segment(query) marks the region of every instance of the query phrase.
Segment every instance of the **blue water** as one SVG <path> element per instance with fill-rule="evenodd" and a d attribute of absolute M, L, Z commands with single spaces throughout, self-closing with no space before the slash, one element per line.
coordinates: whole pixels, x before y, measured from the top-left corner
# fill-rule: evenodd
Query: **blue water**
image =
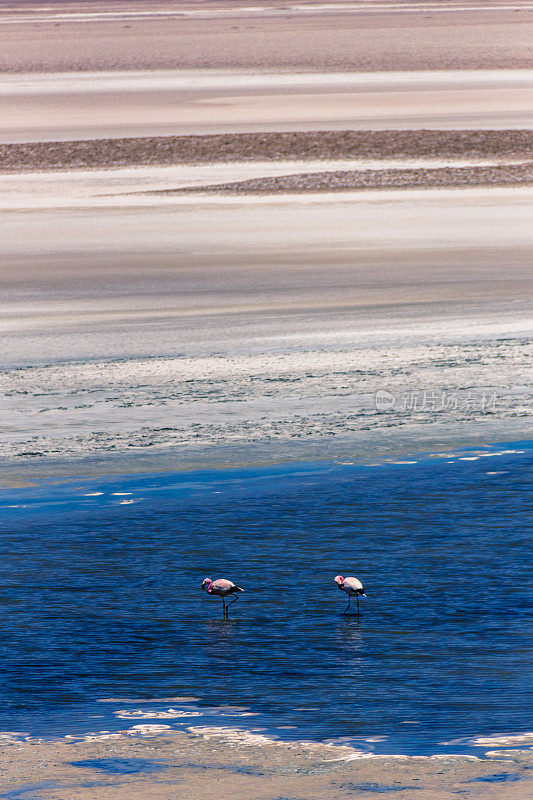
<path fill-rule="evenodd" d="M 442 741 L 498 732 L 520 732 L 528 729 L 527 585 L 531 572 L 527 505 L 532 446 L 524 442 L 485 449 L 496 454 L 470 461 L 468 452 L 447 458 L 413 458 L 417 463 L 386 463 L 376 466 L 322 463 L 72 481 L 3 491 L 0 499 L 2 552 L 0 586 L 0 728 L 50 736 L 129 725 L 112 717 L 116 705 L 97 702 L 105 698 L 162 698 L 193 695 L 210 721 L 217 706 L 241 706 L 259 714 L 249 722 L 286 737 L 310 739 L 388 737 L 376 747 L 383 752 L 429 753 L 443 751 Z M 229 577 L 246 589 L 224 623 L 219 602 L 199 589 L 205 577 Z M 346 600 L 332 581 L 337 573 L 362 578 L 369 596 L 361 602 L 361 618 L 341 616 Z"/>

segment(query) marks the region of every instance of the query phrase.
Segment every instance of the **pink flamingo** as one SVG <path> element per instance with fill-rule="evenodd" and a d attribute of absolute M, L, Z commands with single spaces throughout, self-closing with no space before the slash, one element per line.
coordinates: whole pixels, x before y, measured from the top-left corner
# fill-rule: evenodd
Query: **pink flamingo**
<path fill-rule="evenodd" d="M 228 610 L 229 606 L 239 599 L 237 593 L 245 591 L 244 590 L 232 582 L 226 579 L 218 579 L 213 582 L 210 578 L 205 578 L 202 584 L 202 587 L 208 594 L 222 597 L 223 609 L 223 619 L 229 619 Z M 235 595 L 232 601 L 226 604 L 225 599 L 227 595 Z"/>
<path fill-rule="evenodd" d="M 343 613 L 345 615 L 350 607 L 351 599 L 354 595 L 357 600 L 357 613 L 359 616 L 359 596 L 361 595 L 366 597 L 365 591 L 362 582 L 354 577 L 348 577 L 344 578 L 338 574 L 334 579 L 334 580 L 340 590 L 345 592 L 348 596 L 348 604 Z"/>

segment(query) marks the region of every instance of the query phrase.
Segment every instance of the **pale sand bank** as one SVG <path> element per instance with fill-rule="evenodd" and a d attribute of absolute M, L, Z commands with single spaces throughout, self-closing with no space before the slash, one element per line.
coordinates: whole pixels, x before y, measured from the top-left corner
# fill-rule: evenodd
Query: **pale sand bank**
<path fill-rule="evenodd" d="M 104 72 L 32 74 L 6 76 L 0 83 L 1 142 L 60 141 L 109 138 L 239 132 L 342 130 L 487 129 L 533 128 L 533 70 L 451 70 L 434 71 L 282 74 L 270 72 L 228 71 L 218 74 L 208 70 L 174 70 L 147 72 Z"/>
<path fill-rule="evenodd" d="M 523 800 L 532 790 L 532 780 L 527 771 L 532 759 L 531 751 L 519 745 L 510 750 L 492 749 L 489 758 L 453 755 L 433 757 L 375 756 L 361 758 L 361 751 L 347 747 L 316 744 L 307 742 L 283 743 L 266 739 L 260 734 L 247 734 L 221 729 L 207 729 L 191 734 L 103 737 L 99 740 L 65 743 L 18 743 L 4 745 L 0 750 L 0 763 L 3 773 L 0 786 L 6 798 L 37 798 L 41 800 L 171 800 L 278 800 L 282 798 L 304 798 L 308 800 L 344 800 L 348 797 L 362 798 L 380 796 L 402 800 L 446 800 L 458 796 L 472 800 Z M 488 744 L 480 749 L 481 757 L 490 748 Z"/>
<path fill-rule="evenodd" d="M 46 460 L 45 469 L 85 471 L 87 462 L 101 459 L 95 469 L 123 471 L 133 451 L 139 464 L 164 465 L 248 463 L 250 442 L 257 460 L 318 458 L 364 446 L 394 449 L 400 434 L 411 431 L 410 452 L 459 440 L 470 444 L 525 437 L 529 404 L 525 371 L 530 250 L 531 189 L 474 188 L 227 197 L 220 195 L 122 195 L 121 204 L 102 212 L 102 199 L 86 196 L 81 206 L 32 210 L 32 175 L 23 175 L 27 209 L 3 213 L 6 230 L 0 268 L 5 289 L 3 317 L 5 385 L 3 455 L 32 477 L 31 461 Z M 462 386 L 477 392 L 497 391 L 498 405 L 489 421 L 478 414 L 375 415 L 374 392 L 393 383 L 398 392 Z M 479 150 L 517 147 L 514 136 L 474 137 Z M 102 192 L 112 191 L 113 173 L 101 185 Z M 113 465 L 102 458 L 122 455 Z M 436 142 L 421 137 L 431 151 Z M 454 148 L 465 140 L 451 138 Z"/>
<path fill-rule="evenodd" d="M 530 43 L 533 35 L 532 4 L 523 0 L 503 2 L 485 0 L 452 2 L 328 2 L 212 2 L 190 3 L 135 1 L 106 3 L 50 2 L 2 2 L 0 24 L 3 16 L 0 70 L 5 72 L 99 70 L 230 68 L 327 70 L 343 71 L 509 68 L 524 68 L 532 65 Z"/>
<path fill-rule="evenodd" d="M 159 166 L 143 166 L 102 169 L 33 172 L 23 171 L 0 175 L 0 203 L 3 209 L 35 209 L 97 206 L 131 205 L 133 196 L 149 205 L 153 203 L 153 193 L 180 188 L 198 188 L 235 181 L 321 173 L 325 170 L 336 171 L 352 170 L 362 177 L 370 170 L 386 171 L 401 168 L 423 174 L 429 169 L 448 167 L 493 167 L 519 164 L 520 160 L 511 158 L 489 159 L 474 158 L 458 159 L 415 159 L 352 160 L 266 161 L 251 161 L 210 164 Z M 468 173 L 470 186 L 475 175 Z"/>
<path fill-rule="evenodd" d="M 74 265 L 84 263 L 86 272 L 77 275 L 78 284 L 64 287 L 68 295 L 87 285 L 97 271 L 112 272 L 116 256 L 130 263 L 133 275 L 135 265 L 143 262 L 145 275 L 150 264 L 167 265 L 166 278 L 173 281 L 173 291 L 185 301 L 189 298 L 188 285 L 176 282 L 188 265 L 206 264 L 217 291 L 221 282 L 215 277 L 230 275 L 232 264 L 244 263 L 255 285 L 262 285 L 261 265 L 268 264 L 279 282 L 278 287 L 293 283 L 305 291 L 298 265 L 307 265 L 316 276 L 323 265 L 325 281 L 317 283 L 321 291 L 327 289 L 332 264 L 341 263 L 344 271 L 352 270 L 355 291 L 361 267 L 366 272 L 366 252 L 385 260 L 390 253 L 403 251 L 413 270 L 398 278 L 407 288 L 402 297 L 407 303 L 424 286 L 431 291 L 434 277 L 420 259 L 420 252 L 441 252 L 444 261 L 446 248 L 467 251 L 476 265 L 468 296 L 473 299 L 490 285 L 476 280 L 480 267 L 484 275 L 492 273 L 504 250 L 531 248 L 531 187 L 505 188 L 470 188 L 460 189 L 412 189 L 388 191 L 230 197 L 154 195 L 150 206 L 136 208 L 134 214 L 127 206 L 110 209 L 103 215 L 89 204 L 84 215 L 77 209 L 5 212 L 3 219 L 7 233 L 0 248 L 0 268 L 6 290 L 21 286 L 21 264 L 25 262 L 24 273 L 40 274 L 47 291 L 57 289 L 55 268 L 43 274 L 41 264 L 54 259 L 62 273 L 61 260 L 73 256 Z M 432 300 L 456 296 L 443 269 Z M 495 273 L 495 297 L 515 274 L 514 267 Z M 457 267 L 453 255 L 450 276 L 467 283 L 472 266 Z M 239 307 L 244 287 L 233 284 L 235 296 L 225 295 L 224 307 Z M 164 272 L 151 271 L 152 285 L 143 284 L 143 294 L 153 296 Z M 401 267 L 392 263 L 376 280 L 380 284 Z M 489 257 L 486 271 L 475 253 L 476 247 Z M 93 288 L 106 296 L 110 286 L 98 285 Z M 267 306 L 276 297 L 275 286 L 271 286 Z M 301 297 L 302 308 L 310 305 Z M 188 275 L 195 280 L 196 269 Z"/>

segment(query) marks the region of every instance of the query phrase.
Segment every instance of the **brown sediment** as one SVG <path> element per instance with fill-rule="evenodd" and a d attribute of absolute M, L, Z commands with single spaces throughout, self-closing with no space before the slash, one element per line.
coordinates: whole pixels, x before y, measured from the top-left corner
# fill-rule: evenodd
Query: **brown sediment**
<path fill-rule="evenodd" d="M 264 738 L 211 730 L 205 735 L 181 733 L 142 737 L 122 736 L 70 743 L 20 742 L 3 746 L 0 751 L 2 774 L 0 789 L 7 798 L 28 792 L 42 800 L 156 800 L 214 800 L 219 797 L 237 800 L 292 798 L 311 800 L 345 800 L 349 797 L 383 796 L 403 800 L 414 797 L 429 800 L 441 800 L 454 796 L 487 800 L 521 800 L 530 794 L 532 781 L 526 770 L 532 755 L 525 750 L 513 750 L 490 759 L 451 755 L 432 757 L 375 756 L 360 758 L 348 748 L 301 742 L 290 743 L 259 741 Z"/>
<path fill-rule="evenodd" d="M 336 171 L 317 173 L 307 173 L 254 179 L 180 189 L 160 190 L 151 194 L 214 192 L 228 194 L 250 194 L 311 192 L 315 193 L 339 191 L 408 188 L 444 188 L 480 186 L 524 186 L 533 184 L 533 161 L 521 164 L 490 166 L 371 170 L 359 171 Z"/>
<path fill-rule="evenodd" d="M 530 158 L 533 151 L 533 130 L 506 130 L 476 130 L 330 131 L 242 133 L 106 139 L 78 141 L 0 144 L 0 172 L 46 171 L 157 165 L 190 164 L 242 161 L 264 161 L 319 159 L 371 159 L 450 157 L 486 158 L 491 157 L 515 157 Z"/>

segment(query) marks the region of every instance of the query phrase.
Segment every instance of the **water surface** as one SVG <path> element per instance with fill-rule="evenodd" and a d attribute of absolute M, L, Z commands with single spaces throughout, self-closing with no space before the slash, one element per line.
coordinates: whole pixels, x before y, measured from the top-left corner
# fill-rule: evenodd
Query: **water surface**
<path fill-rule="evenodd" d="M 47 736 L 122 729 L 134 723 L 159 722 L 176 726 L 236 723 L 287 738 L 360 741 L 378 736 L 370 746 L 385 752 L 431 753 L 447 748 L 441 743 L 481 735 L 528 730 L 524 699 L 527 679 L 527 580 L 530 573 L 526 504 L 530 444 L 518 443 L 483 450 L 376 464 L 303 463 L 242 470 L 219 470 L 80 480 L 2 491 L 0 728 Z M 224 623 L 219 601 L 207 597 L 199 588 L 204 577 L 230 577 L 246 589 Z M 337 573 L 360 576 L 368 590 L 359 618 L 341 616 L 345 603 L 332 580 Z M 187 702 L 172 700 L 183 695 L 198 699 Z"/>

